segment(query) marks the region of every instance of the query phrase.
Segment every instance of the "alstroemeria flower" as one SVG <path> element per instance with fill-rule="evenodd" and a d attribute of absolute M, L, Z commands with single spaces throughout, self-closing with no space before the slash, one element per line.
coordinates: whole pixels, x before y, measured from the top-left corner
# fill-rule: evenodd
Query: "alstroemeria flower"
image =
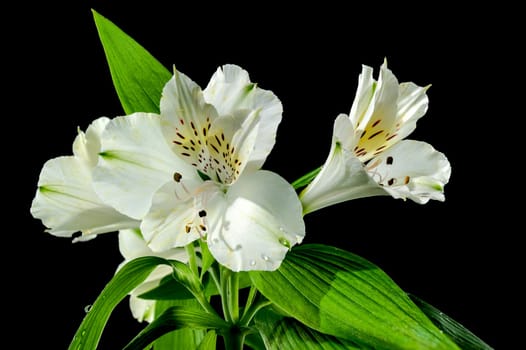
<path fill-rule="evenodd" d="M 275 142 L 277 127 L 281 120 L 282 108 L 280 101 L 272 92 L 261 89 L 251 82 L 247 72 L 234 65 L 226 65 L 214 74 L 205 91 L 178 70 L 164 88 L 160 104 L 160 116 L 142 113 L 116 118 L 109 123 L 102 136 L 101 158 L 95 173 L 95 188 L 99 196 L 122 213 L 142 221 L 140 230 L 152 251 L 162 251 L 172 247 L 180 247 L 200 238 L 206 239 L 212 254 L 218 262 L 235 271 L 246 270 L 273 270 L 278 267 L 291 246 L 301 242 L 305 233 L 301 204 L 292 186 L 277 174 L 260 169 Z"/>
<path fill-rule="evenodd" d="M 299 194 L 304 207 L 305 214 L 330 205 L 357 198 L 381 195 L 390 195 L 395 198 L 410 199 L 422 205 L 432 199 L 444 201 L 443 188 L 450 178 L 451 169 L 447 158 L 427 143 L 411 140 L 403 140 L 415 129 L 417 120 L 425 114 L 428 105 L 427 88 L 418 86 L 410 82 L 401 84 L 383 62 L 377 82 L 372 77 L 373 69 L 364 65 L 359 80 L 357 92 L 349 116 L 342 114 L 337 117 L 334 125 L 332 146 L 327 160 L 314 180 Z"/>
<path fill-rule="evenodd" d="M 126 259 L 118 266 L 117 271 L 128 262 L 136 258 L 146 256 L 157 256 L 172 260 L 177 260 L 185 263 L 189 260 L 185 248 L 173 248 L 160 252 L 153 252 L 147 245 L 140 231 L 135 229 L 120 230 L 118 235 L 119 243 L 119 249 L 122 255 Z M 158 286 L 162 279 L 173 272 L 172 266 L 164 265 L 158 265 L 150 274 L 145 281 L 138 286 L 130 293 L 129 304 L 131 310 L 134 317 L 140 322 L 144 321 L 151 322 L 155 319 L 155 300 L 143 299 L 139 298 L 138 296 Z"/>
<path fill-rule="evenodd" d="M 100 136 L 110 119 L 103 117 L 96 120 L 87 128 L 86 133 L 79 130 L 73 144 L 73 156 L 62 156 L 47 161 L 42 168 L 39 178 L 37 191 L 32 203 L 31 212 L 34 217 L 40 219 L 44 225 L 48 228 L 47 232 L 57 236 L 70 237 L 75 233 L 79 231 L 83 234 L 73 241 L 92 239 L 96 234 L 114 231 L 125 228 L 139 227 L 139 222 L 118 212 L 101 201 L 94 191 L 92 184 L 92 171 L 96 165 L 100 148 Z"/>

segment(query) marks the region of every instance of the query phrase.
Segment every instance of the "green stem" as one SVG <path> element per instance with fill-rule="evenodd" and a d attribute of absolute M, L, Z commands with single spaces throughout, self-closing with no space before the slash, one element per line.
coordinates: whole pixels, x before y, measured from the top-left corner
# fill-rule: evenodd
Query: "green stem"
<path fill-rule="evenodd" d="M 272 304 L 272 302 L 265 298 L 260 295 L 259 294 L 258 300 L 247 309 L 245 311 L 242 318 L 239 323 L 242 326 L 248 326 L 258 311 L 267 306 L 271 304 Z"/>
<path fill-rule="evenodd" d="M 258 290 L 257 289 L 254 285 L 251 285 L 250 288 L 245 305 L 243 313 L 241 317 L 242 321 L 245 317 L 245 316 L 252 305 L 257 295 Z"/>
<path fill-rule="evenodd" d="M 189 259 L 188 263 L 191 270 L 195 275 L 195 276 L 199 277 L 199 274 L 197 261 L 195 249 L 193 242 L 186 245 L 185 248 L 188 255 Z"/>
<path fill-rule="evenodd" d="M 228 280 L 228 292 L 229 308 L 232 321 L 235 325 L 239 319 L 239 274 L 235 272 L 230 272 Z"/>
<path fill-rule="evenodd" d="M 229 303 L 228 281 L 228 276 L 231 272 L 231 271 L 219 264 L 219 274 L 220 276 L 219 281 L 220 287 L 219 289 L 224 317 L 227 322 L 232 323 L 232 321 Z"/>
<path fill-rule="evenodd" d="M 244 346 L 244 340 L 247 332 L 235 326 L 233 326 L 225 333 L 223 335 L 224 342 L 226 350 L 243 350 Z"/>

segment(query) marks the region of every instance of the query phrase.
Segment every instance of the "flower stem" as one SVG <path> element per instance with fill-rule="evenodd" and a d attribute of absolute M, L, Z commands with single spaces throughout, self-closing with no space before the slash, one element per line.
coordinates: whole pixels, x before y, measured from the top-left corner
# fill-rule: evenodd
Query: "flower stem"
<path fill-rule="evenodd" d="M 189 261 L 188 261 L 190 269 L 195 275 L 195 276 L 199 277 L 199 274 L 197 261 L 194 244 L 193 245 L 193 242 L 186 245 L 185 248 L 188 255 Z"/>
<path fill-rule="evenodd" d="M 316 176 L 321 170 L 321 166 L 320 166 L 299 178 L 292 183 L 293 188 L 297 190 L 300 188 L 307 186 Z"/>
<path fill-rule="evenodd" d="M 244 340 L 247 332 L 233 325 L 227 332 L 223 334 L 223 337 L 226 350 L 243 350 L 244 346 Z"/>

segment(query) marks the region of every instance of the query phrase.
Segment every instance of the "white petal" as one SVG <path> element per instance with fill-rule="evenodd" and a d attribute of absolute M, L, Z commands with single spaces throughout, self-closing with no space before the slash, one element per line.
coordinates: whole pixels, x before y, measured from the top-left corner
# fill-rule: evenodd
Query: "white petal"
<path fill-rule="evenodd" d="M 39 178 L 37 191 L 31 207 L 31 212 L 34 217 L 41 219 L 44 225 L 49 228 L 49 232 L 54 235 L 68 237 L 80 230 L 83 235 L 87 235 L 115 231 L 119 229 L 137 227 L 139 222 L 121 214 L 109 206 L 103 203 L 95 193 L 92 187 L 91 168 L 86 162 L 76 157 L 68 156 L 49 160 L 44 165 Z"/>
<path fill-rule="evenodd" d="M 426 92 L 428 87 L 420 87 L 413 83 L 409 82 L 407 83 L 401 83 L 399 87 L 399 95 L 397 105 L 398 111 L 397 118 L 400 128 L 397 132 L 396 138 L 394 138 L 393 143 L 406 137 L 416 128 L 416 122 L 427 112 L 429 100 Z"/>
<path fill-rule="evenodd" d="M 384 186 L 383 188 L 394 197 L 403 199 L 408 198 L 418 203 L 422 204 L 426 203 L 431 199 L 443 201 L 445 199 L 443 193 L 445 184 L 449 181 L 451 170 L 450 164 L 445 155 L 437 151 L 430 145 L 424 142 L 409 140 L 405 140 L 396 144 L 376 158 L 371 160 L 371 168 L 369 172 L 376 181 Z"/>
<path fill-rule="evenodd" d="M 160 126 L 159 116 L 154 114 L 136 113 L 128 116 L 115 118 L 107 126 L 102 136 L 101 149 L 98 166 L 94 169 L 94 187 L 96 192 L 103 201 L 111 205 L 121 212 L 133 218 L 140 219 L 148 212 L 153 195 L 162 185 L 172 180 L 174 173 L 179 172 L 185 177 L 198 177 L 195 169 L 177 157 L 171 150 L 164 139 Z"/>
<path fill-rule="evenodd" d="M 359 77 L 358 85 L 354 100 L 351 109 L 349 116 L 351 120 L 353 126 L 356 127 L 361 124 L 366 112 L 369 108 L 376 86 L 376 82 L 373 78 L 373 70 L 370 66 L 362 65 L 362 71 Z"/>
<path fill-rule="evenodd" d="M 300 194 L 300 198 L 303 205 L 303 211 L 306 214 L 325 207 L 349 200 L 365 197 L 381 195 L 387 194 L 377 183 L 373 181 L 364 169 L 360 160 L 348 149 L 344 146 L 348 140 L 339 138 L 346 136 L 352 129 L 351 121 L 344 115 L 340 115 L 336 120 L 334 126 L 334 134 L 333 141 L 329 155 L 319 174 L 315 178 Z"/>
<path fill-rule="evenodd" d="M 136 229 L 128 229 L 126 230 L 120 230 L 118 235 L 119 241 L 119 250 L 124 258 L 128 261 L 143 256 L 158 256 L 169 259 L 174 259 L 183 262 L 189 261 L 185 248 L 172 248 L 159 252 L 154 252 L 147 244 L 140 230 Z"/>
<path fill-rule="evenodd" d="M 259 169 L 272 149 L 275 143 L 277 128 L 282 118 L 283 109 L 280 100 L 270 91 L 259 88 L 255 83 L 251 83 L 247 72 L 241 68 L 235 65 L 226 65 L 217 69 L 203 93 L 205 100 L 213 105 L 220 115 L 224 115 L 235 114 L 237 110 L 259 111 L 261 122 L 258 132 L 254 150 L 251 154 L 250 163 L 247 165 L 250 170 Z"/>
<path fill-rule="evenodd" d="M 186 195 L 183 188 L 181 188 L 181 184 L 171 181 L 163 186 L 154 196 L 151 208 L 141 223 L 141 228 L 144 238 L 152 250 L 158 252 L 174 247 L 182 247 L 195 240 L 200 237 L 199 233 L 192 225 L 197 215 L 198 211 L 194 203 L 194 197 Z M 191 228 L 187 233 L 187 226 Z"/>
<path fill-rule="evenodd" d="M 101 145 L 100 144 L 100 140 L 102 133 L 111 119 L 105 117 L 101 117 L 92 122 L 88 127 L 85 133 L 80 130 L 78 131 L 78 135 L 74 141 L 73 146 L 73 152 L 75 156 L 85 161 L 89 166 L 94 167 L 97 163 Z"/>
<path fill-rule="evenodd" d="M 305 234 L 305 228 L 302 216 L 302 208 L 294 189 L 282 178 L 278 175 L 268 171 L 259 171 L 254 173 L 241 176 L 223 197 L 219 194 L 210 199 L 208 206 L 208 223 L 210 230 L 208 237 L 209 249 L 217 261 L 234 271 L 261 270 L 274 270 L 279 267 L 290 247 L 301 242 Z"/>

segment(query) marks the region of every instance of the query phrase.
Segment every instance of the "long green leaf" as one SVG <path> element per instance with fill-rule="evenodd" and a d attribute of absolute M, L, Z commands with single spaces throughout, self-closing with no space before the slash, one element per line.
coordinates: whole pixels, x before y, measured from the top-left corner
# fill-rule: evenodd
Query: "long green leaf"
<path fill-rule="evenodd" d="M 292 318 L 283 316 L 273 312 L 268 307 L 258 313 L 255 319 L 255 325 L 262 337 L 267 350 L 295 350 L 299 349 L 306 350 L 326 350 L 367 349 L 350 341 L 321 333 L 312 329 Z"/>
<path fill-rule="evenodd" d="M 166 264 L 166 260 L 161 258 L 153 257 L 142 257 L 131 261 L 122 267 L 105 287 L 94 303 L 82 322 L 75 335 L 69 347 L 70 350 L 92 350 L 96 349 L 103 330 L 115 306 L 131 292 L 136 287 L 145 280 L 152 270 L 160 264 Z"/>
<path fill-rule="evenodd" d="M 216 350 L 217 334 L 214 330 L 209 330 L 206 334 L 201 342 L 197 348 L 197 350 Z M 176 350 L 176 347 L 171 348 Z"/>
<path fill-rule="evenodd" d="M 253 282 L 262 294 L 287 313 L 309 327 L 323 333 L 332 335 L 378 349 L 460 349 L 447 336 L 442 333 L 392 280 L 388 275 L 375 265 L 356 255 L 337 248 L 323 245 L 303 245 L 292 250 L 276 272 L 263 272 L 259 271 L 250 273 Z"/>
<path fill-rule="evenodd" d="M 109 20 L 93 10 L 94 19 L 107 60 L 114 85 L 122 106 L 126 114 L 130 114 L 134 112 L 146 112 L 159 113 L 159 106 L 162 90 L 172 75 L 164 66 L 139 44 Z"/>
<path fill-rule="evenodd" d="M 173 306 L 165 311 L 137 335 L 123 350 L 130 350 L 134 349 L 141 350 L 161 336 L 176 329 L 188 328 L 197 329 L 225 329 L 229 327 L 228 323 L 214 314 L 206 312 L 202 308 L 193 306 Z"/>
<path fill-rule="evenodd" d="M 206 331 L 202 329 L 181 328 L 167 333 L 156 340 L 153 344 L 155 349 L 196 349 L 200 343 L 202 343 L 204 336 L 205 338 Z M 198 308 L 200 304 L 194 299 L 181 299 L 183 300 L 156 301 L 155 306 L 155 314 L 160 315 L 173 306 L 188 306 Z"/>
<path fill-rule="evenodd" d="M 430 319 L 435 325 L 451 338 L 464 350 L 492 350 L 494 349 L 462 325 L 433 306 L 413 295 L 409 294 L 410 297 L 415 303 Z"/>

